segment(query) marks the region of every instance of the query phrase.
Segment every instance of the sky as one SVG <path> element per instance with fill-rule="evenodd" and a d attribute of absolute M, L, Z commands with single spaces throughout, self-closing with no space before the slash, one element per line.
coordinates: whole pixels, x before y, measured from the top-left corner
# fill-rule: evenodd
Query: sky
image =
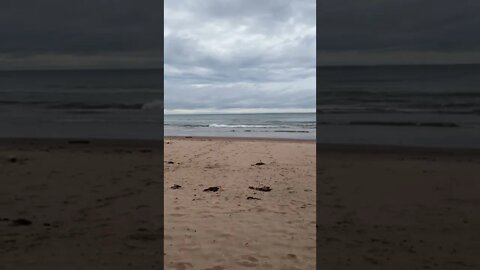
<path fill-rule="evenodd" d="M 1 0 L 0 5 L 0 70 L 30 69 L 28 70 L 44 69 L 133 68 L 161 68 L 163 64 L 163 41 L 162 37 L 163 7 L 163 1 L 155 0 L 88 0 L 76 1 L 54 0 Z"/>
<path fill-rule="evenodd" d="M 165 113 L 206 112 L 243 112 L 312 111 L 315 99 L 315 66 L 350 65 L 480 63 L 480 1 L 476 0 L 289 0 L 155 0 L 90 0 L 76 1 L 54 0 L 2 0 L 0 4 L 0 70 L 31 69 L 144 68 L 165 68 Z"/>
<path fill-rule="evenodd" d="M 447 64 L 480 63 L 480 1 L 476 0 L 337 0 L 319 0 L 317 11 L 318 38 L 317 59 L 317 64 L 321 66 L 336 65 L 370 65 L 393 64 Z"/>
<path fill-rule="evenodd" d="M 314 0 L 200 0 L 165 0 L 164 36 L 165 56 L 164 70 L 165 78 L 165 113 L 234 113 L 279 112 L 315 112 L 315 83 L 316 13 Z"/>

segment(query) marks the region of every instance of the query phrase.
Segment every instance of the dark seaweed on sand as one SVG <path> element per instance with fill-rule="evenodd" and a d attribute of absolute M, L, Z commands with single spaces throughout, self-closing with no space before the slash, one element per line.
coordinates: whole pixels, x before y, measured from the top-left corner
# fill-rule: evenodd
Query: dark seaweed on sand
<path fill-rule="evenodd" d="M 213 186 L 215 187 L 210 187 L 203 190 L 205 192 L 216 192 L 221 188 L 218 186 Z"/>
<path fill-rule="evenodd" d="M 180 189 L 182 186 L 175 184 L 170 188 L 173 189 Z"/>
<path fill-rule="evenodd" d="M 29 219 L 20 218 L 18 219 L 16 219 L 12 221 L 12 225 L 17 226 L 27 226 L 32 224 L 32 221 L 28 220 Z"/>
<path fill-rule="evenodd" d="M 249 189 L 251 189 L 264 192 L 270 192 L 272 190 L 269 186 L 265 186 L 257 187 L 249 186 Z"/>

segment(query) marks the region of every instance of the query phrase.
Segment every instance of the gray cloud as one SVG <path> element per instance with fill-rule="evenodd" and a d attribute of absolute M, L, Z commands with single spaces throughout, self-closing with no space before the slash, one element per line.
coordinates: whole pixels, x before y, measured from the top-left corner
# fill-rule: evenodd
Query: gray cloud
<path fill-rule="evenodd" d="M 136 67 L 142 67 L 140 59 L 147 60 L 147 67 L 161 67 L 163 62 L 162 18 L 163 1 L 153 0 L 104 0 L 74 1 L 52 0 L 41 1 L 31 0 L 8 0 L 0 2 L 0 63 L 0 68 L 7 69 L 13 65 L 17 68 L 77 67 L 78 62 L 81 66 L 93 67 L 97 66 L 118 67 L 130 67 L 130 63 Z M 41 63 L 37 63 L 40 58 L 50 59 Z"/>
<path fill-rule="evenodd" d="M 337 1 L 319 1 L 317 12 L 318 36 L 318 64 L 375 64 L 442 63 L 480 63 L 479 53 L 480 49 L 480 17 L 480 2 L 473 0 L 449 1 L 451 0 L 339 0 Z"/>
<path fill-rule="evenodd" d="M 318 34 L 317 38 L 318 50 L 317 64 L 348 64 L 349 62 L 357 64 L 394 63 L 464 63 L 479 62 L 478 52 L 480 51 L 480 36 L 476 34 L 480 31 L 480 2 L 473 0 L 452 1 L 442 0 L 360 0 L 341 0 L 337 1 L 320 1 L 317 9 L 318 23 Z M 350 62 L 348 57 L 353 57 Z"/>
<path fill-rule="evenodd" d="M 315 106 L 315 1 L 309 0 L 296 1 L 276 0 L 255 1 L 251 0 L 218 0 L 196 1 L 191 0 L 181 1 L 168 0 L 165 4 L 165 104 L 166 112 L 178 112 L 193 111 L 212 112 L 225 111 L 229 112 L 252 111 L 296 111 L 313 110 Z"/>

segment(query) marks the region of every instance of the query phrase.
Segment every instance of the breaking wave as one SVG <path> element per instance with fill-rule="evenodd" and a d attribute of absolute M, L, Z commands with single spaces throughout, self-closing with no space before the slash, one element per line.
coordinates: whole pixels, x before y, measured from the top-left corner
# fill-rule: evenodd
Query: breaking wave
<path fill-rule="evenodd" d="M 225 124 L 210 124 L 209 127 L 220 128 L 272 128 L 276 126 L 258 125 L 243 125 Z"/>
<path fill-rule="evenodd" d="M 68 102 L 46 101 L 27 101 L 5 100 L 0 100 L 0 106 L 33 106 L 37 107 L 39 106 L 48 109 L 60 109 L 69 110 L 73 109 L 78 110 L 106 110 L 110 109 L 121 110 L 163 110 L 163 101 L 159 100 L 155 100 L 150 102 L 142 103 L 133 103 L 114 102 L 110 103 L 88 102 Z"/>

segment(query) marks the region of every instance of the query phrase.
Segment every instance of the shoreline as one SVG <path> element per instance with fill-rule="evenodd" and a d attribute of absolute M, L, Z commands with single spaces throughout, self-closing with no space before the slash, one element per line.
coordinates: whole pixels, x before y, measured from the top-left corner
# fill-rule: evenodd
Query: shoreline
<path fill-rule="evenodd" d="M 34 146 L 39 144 L 44 145 L 54 145 L 63 144 L 71 146 L 79 145 L 88 146 L 88 145 L 97 147 L 98 146 L 103 146 L 108 147 L 112 146 L 133 147 L 146 147 L 159 146 L 163 145 L 164 140 L 153 140 L 131 139 L 108 139 L 86 138 L 0 138 L 0 146 L 11 145 L 24 145 L 26 144 Z"/>
<path fill-rule="evenodd" d="M 319 152 L 380 153 L 390 153 L 435 154 L 445 155 L 458 154 L 467 154 L 480 155 L 480 149 L 474 148 L 442 147 L 418 146 L 389 145 L 373 144 L 341 144 L 319 143 L 315 140 L 305 139 L 274 138 L 252 137 L 228 137 L 206 136 L 165 136 L 161 139 L 155 140 L 132 139 L 100 138 L 41 138 L 28 137 L 16 138 L 0 138 L 0 146 L 11 145 L 55 145 L 62 144 L 74 146 L 79 145 L 104 146 L 150 147 L 163 145 L 166 140 L 195 141 L 252 141 L 296 143 L 315 143 Z"/>
<path fill-rule="evenodd" d="M 285 138 L 276 138 L 254 137 L 234 137 L 212 136 L 164 136 L 164 139 L 179 140 L 213 140 L 236 141 L 261 141 L 284 142 L 299 142 L 314 143 L 317 141 L 315 140 L 311 139 L 307 139 Z"/>
<path fill-rule="evenodd" d="M 362 144 L 333 144 L 317 143 L 317 149 L 321 152 L 327 152 L 329 153 L 334 152 L 357 153 L 376 153 L 389 154 L 387 153 L 396 154 L 404 154 L 408 153 L 415 154 L 438 154 L 442 155 L 463 154 L 469 154 L 480 155 L 480 149 L 463 148 L 453 147 L 450 148 L 446 147 L 413 146 L 390 145 L 386 145 Z"/>

